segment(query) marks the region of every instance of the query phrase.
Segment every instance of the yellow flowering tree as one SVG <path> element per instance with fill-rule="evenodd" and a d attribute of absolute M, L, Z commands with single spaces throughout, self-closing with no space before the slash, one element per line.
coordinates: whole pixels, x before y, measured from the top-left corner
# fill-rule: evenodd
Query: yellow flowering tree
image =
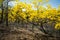
<path fill-rule="evenodd" d="M 20 21 L 24 23 L 24 22 L 27 23 L 32 23 L 34 25 L 39 25 L 39 26 L 44 28 L 46 23 L 46 27 L 47 25 L 49 29 L 51 26 L 53 28 L 60 29 L 60 27 L 55 25 L 59 25 L 60 21 L 60 12 L 58 7 L 58 9 L 54 8 L 52 8 L 52 6 L 48 4 L 46 9 L 45 7 L 41 6 L 43 5 L 39 6 L 41 5 L 37 6 L 40 7 L 36 10 L 33 9 L 31 5 L 31 4 L 24 3 L 22 2 L 18 2 L 15 6 L 10 9 L 9 14 L 9 21 L 15 22 L 18 21 L 19 22 Z M 37 0 L 36 1 L 36 2 L 34 1 L 32 2 L 36 5 L 34 6 L 38 5 L 36 4 L 37 2 Z M 38 0 L 41 4 L 43 1 L 44 0 L 42 0 Z M 48 2 L 48 0 L 45 1 Z M 36 7 L 36 8 L 37 8 L 38 7 Z M 46 31 L 46 33 L 47 33 L 47 32 Z"/>

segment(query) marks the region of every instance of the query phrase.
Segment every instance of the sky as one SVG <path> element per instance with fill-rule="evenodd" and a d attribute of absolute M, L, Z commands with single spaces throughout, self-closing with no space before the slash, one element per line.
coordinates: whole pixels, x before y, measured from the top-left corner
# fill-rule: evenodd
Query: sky
<path fill-rule="evenodd" d="M 52 5 L 52 7 L 53 7 L 57 8 L 58 6 L 59 4 L 60 6 L 60 0 L 50 0 L 48 3 Z"/>
<path fill-rule="evenodd" d="M 59 4 L 60 6 L 60 0 L 49 0 L 49 2 L 45 4 L 49 4 L 53 7 L 56 8 L 58 7 Z M 30 1 L 28 0 L 24 1 L 26 0 L 19 0 L 22 2 L 30 3 Z M 10 2 L 9 5 L 13 6 L 16 2 Z M 47 5 L 43 5 L 45 6 Z"/>

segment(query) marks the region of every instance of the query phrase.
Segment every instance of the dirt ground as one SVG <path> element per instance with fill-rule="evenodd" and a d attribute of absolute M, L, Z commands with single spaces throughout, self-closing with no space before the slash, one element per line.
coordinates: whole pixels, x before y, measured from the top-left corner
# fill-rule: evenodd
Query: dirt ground
<path fill-rule="evenodd" d="M 37 30 L 34 30 L 34 32 L 30 30 L 25 29 L 27 28 L 22 28 L 16 29 L 18 28 L 13 28 L 8 31 L 6 30 L 0 30 L 0 40 L 60 40 L 60 38 L 53 37 L 49 37 L 47 36 L 43 33 Z"/>

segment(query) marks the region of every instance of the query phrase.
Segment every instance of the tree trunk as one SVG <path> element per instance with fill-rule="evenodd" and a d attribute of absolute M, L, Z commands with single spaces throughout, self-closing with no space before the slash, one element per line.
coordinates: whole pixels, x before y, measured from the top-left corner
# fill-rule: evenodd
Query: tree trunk
<path fill-rule="evenodd" d="M 42 30 L 45 34 L 49 34 L 44 30 L 43 24 L 41 21 L 41 26 Z"/>
<path fill-rule="evenodd" d="M 7 4 L 6 11 L 6 26 L 8 26 L 8 0 L 7 0 Z"/>
<path fill-rule="evenodd" d="M 3 5 L 3 1 L 1 7 L 2 11 L 1 15 L 1 19 L 0 23 L 3 23 L 3 14 L 4 10 Z"/>

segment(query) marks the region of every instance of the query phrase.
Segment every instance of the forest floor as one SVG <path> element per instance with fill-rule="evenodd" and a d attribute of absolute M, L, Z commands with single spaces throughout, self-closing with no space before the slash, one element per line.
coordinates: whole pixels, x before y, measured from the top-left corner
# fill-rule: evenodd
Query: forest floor
<path fill-rule="evenodd" d="M 28 30 L 27 28 L 23 28 L 19 27 L 21 28 L 13 27 L 12 28 L 7 30 L 8 29 L 3 30 L 2 31 L 0 27 L 0 40 L 60 40 L 60 38 L 56 39 L 55 37 L 49 37 L 45 35 L 47 34 L 45 34 L 39 30 L 35 28 L 32 32 L 32 30 Z"/>

